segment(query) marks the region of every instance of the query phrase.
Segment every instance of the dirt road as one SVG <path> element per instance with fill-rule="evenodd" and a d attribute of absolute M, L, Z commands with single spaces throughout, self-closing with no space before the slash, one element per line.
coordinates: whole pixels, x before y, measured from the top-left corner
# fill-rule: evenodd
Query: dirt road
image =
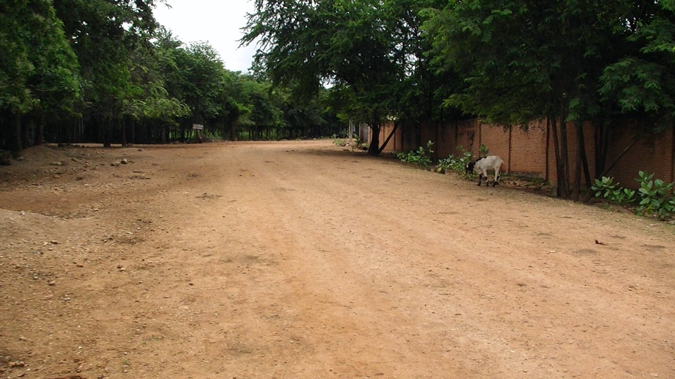
<path fill-rule="evenodd" d="M 371 158 L 324 141 L 239 143 L 121 148 L 32 148 L 23 161 L 0 170 L 0 378 L 618 378 L 675 378 L 675 231 L 673 226 L 626 214 L 525 193 L 508 187 L 486 188 L 453 177 L 426 172 L 383 158 Z"/>

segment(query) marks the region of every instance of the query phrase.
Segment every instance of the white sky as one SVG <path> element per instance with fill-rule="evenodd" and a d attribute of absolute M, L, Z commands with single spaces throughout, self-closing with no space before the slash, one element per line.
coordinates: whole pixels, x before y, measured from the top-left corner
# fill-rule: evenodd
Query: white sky
<path fill-rule="evenodd" d="M 240 28 L 246 25 L 246 13 L 253 13 L 254 9 L 253 0 L 168 0 L 171 10 L 165 4 L 159 3 L 154 11 L 155 19 L 172 32 L 173 36 L 187 45 L 193 42 L 208 42 L 219 54 L 227 70 L 245 72 L 251 67 L 252 57 L 255 52 L 255 43 L 247 47 L 238 48 L 240 39 L 243 34 Z"/>

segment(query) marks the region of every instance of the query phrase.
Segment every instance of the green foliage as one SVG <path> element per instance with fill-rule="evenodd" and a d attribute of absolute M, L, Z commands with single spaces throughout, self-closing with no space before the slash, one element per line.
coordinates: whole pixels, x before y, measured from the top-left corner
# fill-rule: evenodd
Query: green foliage
<path fill-rule="evenodd" d="M 450 170 L 461 176 L 466 176 L 466 172 L 465 168 L 467 163 L 469 163 L 472 159 L 472 155 L 470 151 L 465 151 L 459 146 L 457 147 L 460 152 L 459 157 L 455 157 L 451 154 L 448 158 L 446 158 L 439 160 L 439 167 L 448 171 Z M 469 174 L 472 175 L 472 173 Z"/>
<path fill-rule="evenodd" d="M 331 0 L 322 1 L 301 0 L 297 1 L 255 1 L 256 12 L 250 14 L 242 42 L 261 46 L 256 55 L 256 62 L 264 65 L 274 85 L 291 88 L 295 98 L 306 99 L 319 92 L 324 85 L 330 84 L 331 106 L 342 118 L 369 125 L 373 131 L 373 142 L 368 154 L 379 155 L 379 127 L 391 116 L 406 114 L 418 117 L 422 108 L 430 103 L 420 95 L 433 93 L 433 88 L 419 82 L 422 65 L 429 65 L 425 55 L 425 40 L 419 29 L 422 21 L 418 11 L 426 7 L 439 5 L 443 2 L 430 0 L 371 0 L 353 1 Z M 426 73 L 431 71 L 427 66 Z"/>
<path fill-rule="evenodd" d="M 639 171 L 639 177 L 635 179 L 641 185 L 637 192 L 640 199 L 637 211 L 641 214 L 650 215 L 655 214 L 661 219 L 665 219 L 671 216 L 675 211 L 675 202 L 673 198 L 673 189 L 674 183 L 666 184 L 663 180 L 659 179 L 653 180 L 654 174 L 649 174 L 643 171 Z"/>
<path fill-rule="evenodd" d="M 595 193 L 595 197 L 599 197 L 601 196 L 612 203 L 619 205 L 626 205 L 634 202 L 635 190 L 627 189 L 620 187 L 618 182 L 614 183 L 612 177 L 603 177 L 600 179 L 596 179 L 594 184 L 591 188 Z"/>
<path fill-rule="evenodd" d="M 57 17 L 51 1 L 38 0 L 29 2 L 6 1 L 0 2 L 0 110 L 4 109 L 17 113 L 25 113 L 37 108 L 47 111 L 70 109 L 73 100 L 79 95 L 78 68 L 77 59 L 64 33 L 63 24 Z"/>
<path fill-rule="evenodd" d="M 424 147 L 420 147 L 416 150 L 411 151 L 406 153 L 398 153 L 396 156 L 400 161 L 413 164 L 422 166 L 427 167 L 432 164 L 431 154 L 433 154 L 433 150 L 431 149 L 434 143 L 432 141 L 428 141 L 425 149 Z"/>
<path fill-rule="evenodd" d="M 19 151 L 26 142 L 75 138 L 88 142 L 127 143 L 126 138 L 134 138 L 136 142 L 166 142 L 167 138 L 184 140 L 192 137 L 192 123 L 204 124 L 204 135 L 236 138 L 240 133 L 253 139 L 316 137 L 329 135 L 343 127 L 324 101 L 327 90 L 318 86 L 319 96 L 308 96 L 309 101 L 301 105 L 291 97 L 289 88 L 271 88 L 270 77 L 266 72 L 256 71 L 256 77 L 226 70 L 216 51 L 206 43 L 184 44 L 155 22 L 152 11 L 162 0 L 25 0 L 21 1 L 0 1 L 0 148 Z"/>
<path fill-rule="evenodd" d="M 345 144 L 345 140 L 341 138 L 340 138 L 335 134 L 334 134 L 331 136 L 333 144 L 337 146 L 344 146 Z"/>
<path fill-rule="evenodd" d="M 489 155 L 489 149 L 483 144 L 481 144 L 479 148 L 479 156 L 481 157 L 485 157 Z"/>
<path fill-rule="evenodd" d="M 526 125 L 529 121 L 547 119 L 565 136 L 565 122 L 573 122 L 577 125 L 591 120 L 596 125 L 614 123 L 623 118 L 642 119 L 650 127 L 668 125 L 675 117 L 675 13 L 672 0 L 664 1 L 638 2 L 631 0 L 599 0 L 583 2 L 568 0 L 536 3 L 524 0 L 468 0 L 447 2 L 445 6 L 425 11 L 428 18 L 423 27 L 433 45 L 428 56 L 440 72 L 456 75 L 462 85 L 446 95 L 444 105 L 458 107 L 463 111 L 506 126 Z M 564 188 L 560 195 L 568 197 L 570 157 L 566 154 L 555 154 L 559 188 Z M 554 141 L 558 152 L 569 151 L 566 137 Z M 604 166 L 606 151 L 596 150 L 596 162 Z M 579 180 L 575 185 L 578 194 Z"/>
<path fill-rule="evenodd" d="M 354 151 L 354 149 L 363 149 L 367 150 L 368 149 L 367 142 L 365 145 L 363 142 L 360 138 L 360 136 L 356 135 L 355 138 L 355 143 L 351 146 L 351 150 Z"/>
<path fill-rule="evenodd" d="M 675 48 L 675 4 L 671 0 L 652 2 L 645 11 L 633 14 L 635 27 L 622 31 L 626 39 L 626 46 L 630 46 L 634 49 L 631 53 L 621 57 L 615 62 L 605 67 L 600 79 L 602 85 L 599 91 L 604 101 L 617 104 L 621 112 L 626 113 L 639 112 L 661 122 L 661 126 L 675 119 Z"/>
<path fill-rule="evenodd" d="M 595 180 L 595 184 L 591 188 L 595 193 L 595 197 L 602 197 L 606 199 L 611 203 L 623 206 L 629 205 L 637 201 L 635 212 L 642 215 L 654 215 L 662 220 L 670 218 L 675 212 L 675 197 L 673 194 L 674 183 L 667 184 L 663 181 L 659 179 L 654 180 L 654 174 L 649 174 L 644 171 L 639 171 L 638 176 L 635 181 L 639 183 L 641 187 L 637 191 L 620 187 L 619 183 L 614 183 L 612 177 L 604 177 Z"/>

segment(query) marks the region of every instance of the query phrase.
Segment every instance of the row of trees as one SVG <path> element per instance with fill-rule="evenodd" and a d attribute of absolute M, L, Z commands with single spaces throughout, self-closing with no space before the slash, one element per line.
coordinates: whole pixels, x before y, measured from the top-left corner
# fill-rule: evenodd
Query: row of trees
<path fill-rule="evenodd" d="M 526 0 L 255 0 L 255 12 L 249 16 L 242 43 L 259 45 L 252 76 L 226 70 L 215 51 L 206 43 L 185 46 L 155 22 L 152 11 L 162 0 L 18 0 L 0 2 L 0 148 L 15 150 L 47 140 L 51 141 L 147 142 L 189 138 L 192 124 L 204 124 L 209 135 L 234 139 L 243 133 L 253 138 L 289 138 L 337 134 L 347 120 L 370 125 L 373 133 L 368 153 L 378 155 L 386 142 L 378 141 L 380 126 L 390 120 L 411 125 L 478 116 L 507 126 L 526 125 L 533 120 L 547 119 L 553 129 L 560 196 L 578 198 L 582 174 L 591 183 L 581 124 L 590 120 L 595 128 L 596 173 L 602 177 L 616 162 L 607 162 L 608 142 L 627 118 L 638 121 L 648 132 L 672 126 L 675 105 L 675 0 L 559 0 L 546 2 Z M 573 125 L 578 137 L 575 157 L 568 156 L 567 125 Z"/>
<path fill-rule="evenodd" d="M 377 140 L 380 125 L 388 119 L 415 123 L 438 122 L 457 117 L 479 117 L 508 126 L 526 125 L 533 120 L 547 119 L 553 131 L 560 196 L 579 198 L 582 173 L 588 186 L 592 183 L 586 157 L 582 123 L 590 120 L 595 128 L 596 174 L 605 175 L 615 162 L 607 162 L 607 143 L 626 119 L 638 121 L 648 132 L 672 126 L 675 108 L 675 0 L 559 0 L 553 1 L 507 0 L 255 0 L 256 12 L 250 15 L 243 43 L 260 43 L 256 61 L 265 69 L 274 85 L 292 89 L 297 96 L 312 96 L 330 83 L 330 97 L 339 110 L 349 118 L 370 124 L 374 137 L 368 153 L 379 154 L 383 145 Z M 569 122 L 576 129 L 577 157 L 569 157 L 566 127 Z"/>
<path fill-rule="evenodd" d="M 176 139 L 185 140 L 191 136 L 193 124 L 204 124 L 206 134 L 220 138 L 293 138 L 330 135 L 344 128 L 331 111 L 320 100 L 326 98 L 325 92 L 302 104 L 295 101 L 285 89 L 272 87 L 263 74 L 247 75 L 227 70 L 213 48 L 206 43 L 196 43 L 186 46 L 154 21 L 153 10 L 159 3 L 155 0 L 18 0 L 0 2 L 0 148 L 18 153 L 24 148 L 47 140 L 53 142 L 100 142 L 109 147 L 110 143 L 163 142 Z"/>

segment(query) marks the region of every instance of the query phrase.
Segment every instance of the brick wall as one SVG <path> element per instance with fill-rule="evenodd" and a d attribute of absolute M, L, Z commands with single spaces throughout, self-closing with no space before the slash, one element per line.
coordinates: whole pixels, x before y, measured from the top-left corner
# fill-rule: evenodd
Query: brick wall
<path fill-rule="evenodd" d="M 633 179 L 638 177 L 638 171 L 642 170 L 655 174 L 655 178 L 661 179 L 667 182 L 675 182 L 675 176 L 674 170 L 675 164 L 675 143 L 672 125 L 663 134 L 659 135 L 651 134 L 639 140 L 633 147 L 621 160 L 608 175 L 615 178 L 615 180 L 620 182 L 622 186 L 628 187 L 630 186 L 635 187 L 636 183 Z M 630 143 L 635 129 L 630 128 L 623 128 L 623 133 L 616 134 L 610 142 L 608 165 L 614 156 L 615 157 Z"/>
<path fill-rule="evenodd" d="M 555 184 L 557 180 L 555 154 L 552 132 L 547 126 L 546 121 L 533 122 L 526 128 L 515 127 L 506 129 L 501 126 L 482 123 L 478 120 L 474 119 L 445 124 L 401 125 L 384 150 L 389 152 L 408 151 L 423 146 L 430 140 L 434 142 L 435 158 L 446 158 L 451 154 L 458 156 L 458 146 L 478 156 L 480 144 L 485 144 L 492 155 L 498 155 L 506 162 L 502 168 L 505 172 L 542 178 Z M 656 135 L 652 134 L 640 139 L 608 174 L 625 187 L 636 187 L 637 183 L 633 179 L 637 177 L 639 170 L 644 170 L 667 182 L 675 182 L 675 133 L 672 125 L 662 134 Z M 637 130 L 636 125 L 624 125 L 612 134 L 607 160 L 607 166 L 629 144 Z M 586 122 L 583 127 L 585 146 L 591 176 L 595 178 L 594 143 L 594 127 Z M 570 179 L 574 181 L 577 147 L 575 125 L 567 124 L 568 151 L 570 166 Z M 392 123 L 382 127 L 380 140 L 384 141 L 394 127 Z"/>
<path fill-rule="evenodd" d="M 509 168 L 511 162 L 510 155 L 510 145 L 509 140 L 511 132 L 499 125 L 493 125 L 482 123 L 478 123 L 478 140 L 475 147 L 472 150 L 474 156 L 478 156 L 480 146 L 485 145 L 489 151 L 489 155 L 496 155 L 500 157 L 504 160 L 504 164 L 502 166 L 502 171 L 506 172 L 510 172 Z"/>

